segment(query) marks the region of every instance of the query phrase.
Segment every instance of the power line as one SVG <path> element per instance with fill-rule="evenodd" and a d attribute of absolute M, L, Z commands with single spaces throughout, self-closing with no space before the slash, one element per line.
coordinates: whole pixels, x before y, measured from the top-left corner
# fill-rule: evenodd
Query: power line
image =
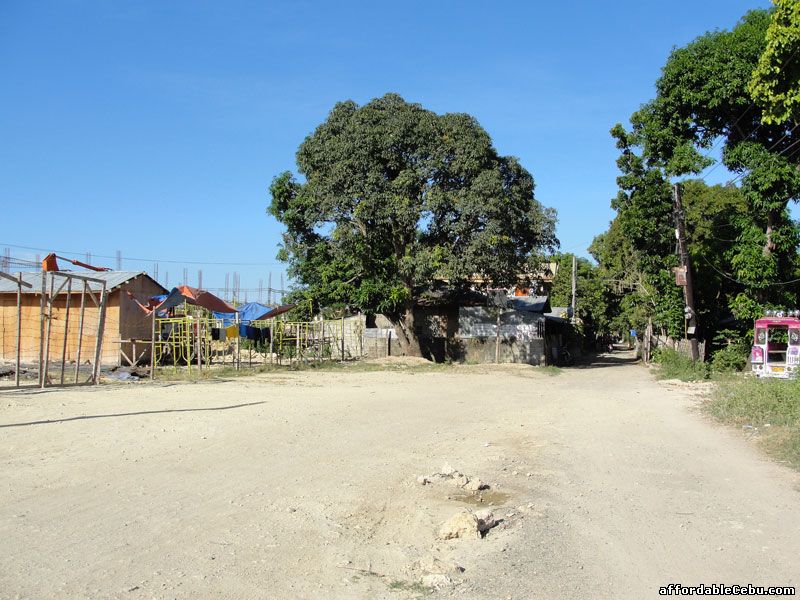
<path fill-rule="evenodd" d="M 744 286 L 748 286 L 752 284 L 750 284 L 743 282 L 725 273 L 710 262 L 705 256 L 701 254 L 700 256 L 706 264 L 719 274 L 729 280 Z M 760 287 L 769 287 L 789 285 L 795 283 L 800 282 L 800 278 L 795 279 L 783 282 L 776 282 L 765 284 Z"/>
<path fill-rule="evenodd" d="M 124 257 L 124 261 L 145 262 L 151 263 L 156 262 L 178 264 L 204 265 L 211 266 L 283 266 L 284 263 L 276 262 L 226 262 L 187 260 L 164 259 L 150 258 Z M 46 252 L 53 252 L 61 254 L 69 254 L 77 256 L 87 256 L 85 252 L 66 251 L 57 249 L 41 248 L 18 245 L 0 241 L 0 245 L 21 249 Z M 115 260 L 119 257 L 107 255 L 91 254 L 95 258 L 101 258 Z"/>

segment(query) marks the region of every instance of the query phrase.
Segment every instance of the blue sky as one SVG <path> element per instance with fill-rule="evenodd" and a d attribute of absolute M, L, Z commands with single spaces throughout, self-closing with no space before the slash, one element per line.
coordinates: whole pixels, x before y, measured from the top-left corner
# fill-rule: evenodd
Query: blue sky
<path fill-rule="evenodd" d="M 11 255 L 26 258 L 45 253 L 16 246 L 92 254 L 96 263 L 114 267 L 116 251 L 121 251 L 124 269 L 151 271 L 157 258 L 161 283 L 179 284 L 187 267 L 190 285 L 197 285 L 197 269 L 202 268 L 204 287 L 223 287 L 225 274 L 239 272 L 241 287 L 254 290 L 272 274 L 274 288 L 284 267 L 275 260 L 281 226 L 265 213 L 271 178 L 285 169 L 295 170 L 295 150 L 338 100 L 352 99 L 361 104 L 392 90 L 437 112 L 466 112 L 475 116 L 492 137 L 501 154 L 518 156 L 537 181 L 536 198 L 559 211 L 558 235 L 564 250 L 583 254 L 593 237 L 605 230 L 613 215 L 608 203 L 616 192 L 616 152 L 608 131 L 653 95 L 654 83 L 670 50 L 713 28 L 730 28 L 747 10 L 770 6 L 766 0 L 702 0 L 591 2 L 400 2 L 206 1 L 6 0 L 0 4 L 0 63 L 4 80 L 0 96 L 0 248 L 11 247 Z M 715 170 L 711 182 L 725 180 L 724 168 Z"/>

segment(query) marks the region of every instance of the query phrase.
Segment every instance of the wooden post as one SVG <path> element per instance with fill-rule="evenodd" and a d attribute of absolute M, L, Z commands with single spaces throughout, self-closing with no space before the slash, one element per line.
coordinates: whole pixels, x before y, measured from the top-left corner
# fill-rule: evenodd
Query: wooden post
<path fill-rule="evenodd" d="M 577 307 L 577 262 L 576 257 L 577 256 L 573 255 L 572 260 L 572 273 L 571 284 L 572 288 L 571 305 L 572 312 L 571 323 L 575 324 L 577 321 L 577 315 L 576 311 Z"/>
<path fill-rule="evenodd" d="M 85 304 L 86 290 L 89 282 L 83 280 L 83 287 L 81 293 L 81 300 L 79 320 L 78 334 L 76 356 L 76 361 L 74 377 L 76 385 L 79 380 L 79 374 L 81 357 L 82 341 L 83 330 L 84 324 Z"/>
<path fill-rule="evenodd" d="M 239 315 L 237 311 L 234 318 L 234 322 L 236 326 L 236 370 L 240 370 L 240 342 L 239 319 Z"/>
<path fill-rule="evenodd" d="M 102 344 L 104 332 L 106 306 L 107 304 L 107 296 L 106 283 L 103 282 L 100 299 L 99 318 L 95 348 L 94 359 L 94 363 L 92 373 L 92 382 L 97 385 L 99 382 L 100 362 L 102 350 Z"/>
<path fill-rule="evenodd" d="M 497 307 L 496 328 L 496 334 L 495 357 L 495 363 L 499 365 L 500 351 L 500 338 L 501 316 L 501 311 L 500 307 Z"/>
<path fill-rule="evenodd" d="M 341 349 L 341 361 L 345 361 L 345 319 L 342 315 L 341 322 L 341 339 L 340 343 Z"/>
<path fill-rule="evenodd" d="M 275 321 L 274 318 L 269 321 L 268 325 L 268 329 L 270 337 L 269 351 L 270 357 L 270 365 L 274 364 L 273 363 L 274 347 L 274 323 Z"/>
<path fill-rule="evenodd" d="M 202 372 L 202 363 L 201 352 L 202 348 L 201 335 L 201 319 L 198 313 L 196 320 L 196 325 L 197 339 L 196 344 L 197 362 L 198 370 Z"/>
<path fill-rule="evenodd" d="M 19 387 L 20 378 L 21 332 L 21 327 L 22 313 L 21 309 L 22 289 L 22 272 L 18 273 L 19 280 L 17 292 L 17 320 L 16 343 L 16 355 L 15 378 L 15 386 Z"/>
<path fill-rule="evenodd" d="M 325 318 L 320 311 L 319 322 L 319 336 L 320 334 L 319 343 L 319 360 L 321 363 L 325 356 Z"/>
<path fill-rule="evenodd" d="M 48 304 L 48 314 L 46 331 L 44 357 L 44 366 L 41 387 L 45 388 L 49 369 L 49 350 L 53 316 L 53 305 L 54 301 L 53 296 L 55 275 L 51 273 L 50 290 Z"/>
<path fill-rule="evenodd" d="M 685 268 L 685 280 L 684 293 L 686 317 L 692 360 L 696 362 L 699 358 L 699 350 L 697 336 L 697 318 L 695 309 L 692 271 L 686 242 L 684 216 L 681 197 L 682 189 L 680 184 L 675 184 L 673 188 L 674 214 L 679 251 L 682 266 Z"/>
<path fill-rule="evenodd" d="M 72 284 L 71 286 L 72 279 L 68 277 L 67 288 L 67 296 L 65 305 L 64 338 L 62 348 L 61 365 L 60 380 L 60 384 L 64 386 L 65 380 L 66 354 L 68 333 L 69 329 L 69 314 L 70 308 Z"/>
<path fill-rule="evenodd" d="M 388 334 L 387 343 L 387 357 L 391 356 L 391 346 L 392 334 L 392 330 L 390 329 Z"/>
<path fill-rule="evenodd" d="M 45 325 L 45 311 L 46 293 L 47 289 L 46 284 L 47 272 L 42 270 L 40 305 L 40 336 L 39 359 L 39 385 L 44 388 L 43 379 L 44 368 L 43 363 L 44 347 Z"/>
<path fill-rule="evenodd" d="M 157 312 L 154 307 L 152 311 L 151 324 L 151 347 L 150 370 L 150 379 L 154 381 L 155 369 L 156 338 L 156 314 Z"/>

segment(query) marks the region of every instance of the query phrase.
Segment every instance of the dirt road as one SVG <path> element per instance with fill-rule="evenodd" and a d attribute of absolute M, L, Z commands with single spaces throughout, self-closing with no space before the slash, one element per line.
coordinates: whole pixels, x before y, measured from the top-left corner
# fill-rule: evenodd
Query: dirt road
<path fill-rule="evenodd" d="M 125 384 L 44 392 L 0 392 L 0 598 L 266 598 L 353 599 L 435 597 L 484 598 L 650 598 L 668 583 L 714 583 L 800 586 L 800 495 L 797 475 L 764 459 L 741 433 L 711 425 L 696 409 L 698 400 L 683 389 L 654 382 L 647 370 L 616 355 L 597 368 L 571 369 L 553 377 L 529 367 L 457 367 L 435 372 L 296 372 L 197 384 Z M 479 507 L 491 507 L 502 522 L 479 540 L 437 540 L 437 527 L 462 507 Z M 444 462 L 491 485 L 480 503 L 444 480 L 421 486 L 416 477 L 440 470 Z M 433 591 L 420 583 L 432 558 L 459 563 L 464 573 L 450 575 L 453 583 Z"/>

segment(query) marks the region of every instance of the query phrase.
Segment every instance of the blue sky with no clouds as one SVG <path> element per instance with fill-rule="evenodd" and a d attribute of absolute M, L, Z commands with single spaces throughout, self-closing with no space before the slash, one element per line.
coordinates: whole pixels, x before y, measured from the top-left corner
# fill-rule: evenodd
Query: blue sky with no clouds
<path fill-rule="evenodd" d="M 405 2 L 203 1 L 7 0 L 0 4 L 0 65 L 4 77 L 0 101 L 0 246 L 25 259 L 42 252 L 14 246 L 92 254 L 96 262 L 114 267 L 116 251 L 122 252 L 124 270 L 151 270 L 159 259 L 159 279 L 175 286 L 188 268 L 190 285 L 197 285 L 197 269 L 202 267 L 204 287 L 223 287 L 226 273 L 239 272 L 242 288 L 257 289 L 272 271 L 274 288 L 284 267 L 274 260 L 281 228 L 265 211 L 271 177 L 294 166 L 295 150 L 338 100 L 353 99 L 360 104 L 391 91 L 437 112 L 466 112 L 475 116 L 492 137 L 500 153 L 518 156 L 537 181 L 537 199 L 558 210 L 562 249 L 583 254 L 594 236 L 604 231 L 613 215 L 608 203 L 616 191 L 616 152 L 608 131 L 652 96 L 656 79 L 670 49 L 714 28 L 730 28 L 748 9 L 769 7 L 767 0 L 704 0 L 592 2 Z M 724 169 L 716 169 L 711 182 L 724 181 Z"/>

